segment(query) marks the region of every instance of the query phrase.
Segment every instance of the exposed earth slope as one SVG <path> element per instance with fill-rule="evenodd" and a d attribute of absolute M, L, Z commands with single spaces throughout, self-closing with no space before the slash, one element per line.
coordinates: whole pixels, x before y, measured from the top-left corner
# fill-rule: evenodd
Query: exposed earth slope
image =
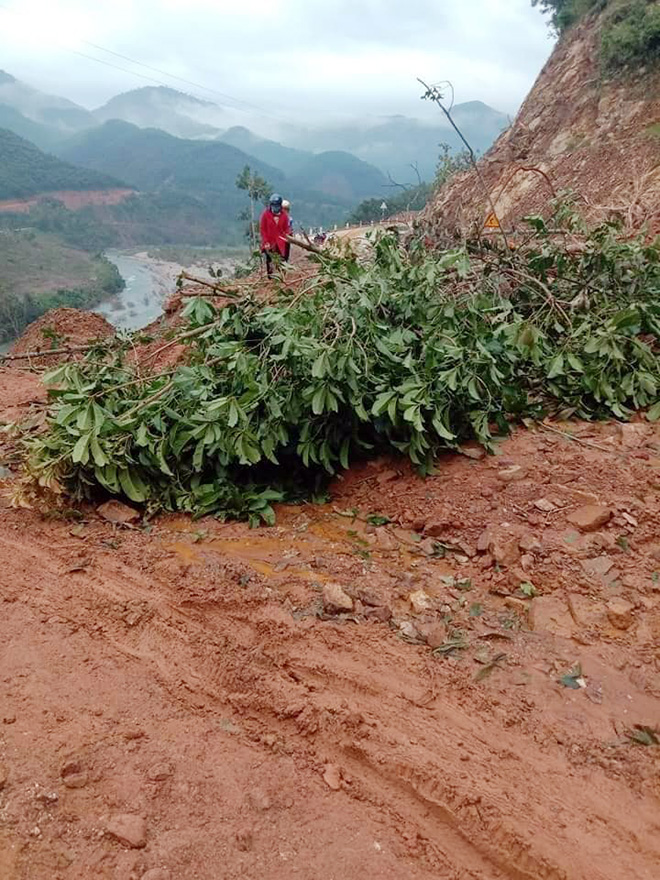
<path fill-rule="evenodd" d="M 590 16 L 563 36 L 523 105 L 513 125 L 496 142 L 480 164 L 485 187 L 506 230 L 512 229 L 527 214 L 546 213 L 552 196 L 566 190 L 573 190 L 584 213 L 594 218 L 618 216 L 633 229 L 648 221 L 652 232 L 660 229 L 659 195 L 660 191 L 659 87 L 660 75 L 646 68 L 611 79 L 604 78 L 599 61 L 601 19 Z M 491 211 L 483 186 L 474 172 L 454 178 L 437 196 L 425 215 L 428 227 L 441 237 L 448 232 L 480 229 Z"/>

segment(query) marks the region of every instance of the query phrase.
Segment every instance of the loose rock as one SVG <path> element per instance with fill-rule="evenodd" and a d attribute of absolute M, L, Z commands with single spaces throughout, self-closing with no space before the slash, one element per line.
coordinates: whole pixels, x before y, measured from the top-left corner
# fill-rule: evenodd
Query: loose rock
<path fill-rule="evenodd" d="M 575 629 L 575 624 L 566 602 L 556 596 L 551 595 L 534 598 L 529 609 L 529 623 L 532 630 L 537 631 L 545 631 L 557 635 L 568 637 L 572 635 Z"/>
<path fill-rule="evenodd" d="M 6 765 L 0 763 L 0 791 L 5 788 L 8 778 L 8 769 Z"/>
<path fill-rule="evenodd" d="M 352 599 L 339 584 L 331 582 L 326 584 L 323 589 L 323 602 L 326 613 L 331 614 L 337 614 L 349 612 L 353 610 L 354 604 Z"/>
<path fill-rule="evenodd" d="M 608 523 L 612 516 L 612 511 L 608 508 L 601 505 L 585 505 L 570 513 L 567 518 L 568 522 L 576 527 L 583 532 L 589 532 L 596 531 Z"/>
<path fill-rule="evenodd" d="M 555 511 L 557 509 L 555 505 L 547 499 L 543 498 L 534 502 L 534 506 L 539 510 L 543 512 L 548 513 Z"/>
<path fill-rule="evenodd" d="M 106 832 L 112 837 L 125 846 L 132 848 L 142 848 L 146 846 L 146 821 L 144 817 L 136 814 L 117 814 L 106 821 Z"/>
<path fill-rule="evenodd" d="M 526 470 L 520 465 L 515 465 L 501 469 L 497 474 L 497 479 L 504 483 L 510 483 L 515 481 L 519 481 L 525 478 L 526 474 Z"/>
<path fill-rule="evenodd" d="M 490 554 L 498 565 L 509 567 L 517 562 L 520 556 L 518 542 L 516 538 L 505 541 L 501 540 L 493 540 L 489 543 L 488 550 Z"/>
<path fill-rule="evenodd" d="M 341 771 L 337 764 L 327 764 L 323 774 L 323 778 L 325 782 L 332 791 L 337 791 L 341 789 Z"/>
<path fill-rule="evenodd" d="M 173 768 L 171 764 L 167 763 L 160 763 L 152 766 L 148 771 L 147 775 L 149 780 L 155 782 L 162 782 L 173 776 Z"/>
<path fill-rule="evenodd" d="M 78 760 L 73 760 L 65 763 L 61 770 L 61 777 L 64 784 L 67 788 L 74 789 L 82 788 L 87 784 L 88 778 L 88 774 Z"/>
<path fill-rule="evenodd" d="M 630 628 L 634 621 L 633 615 L 634 607 L 631 603 L 621 598 L 617 598 L 610 601 L 607 606 L 607 616 L 611 624 L 617 629 L 626 630 Z"/>
<path fill-rule="evenodd" d="M 149 870 L 141 876 L 141 880 L 171 880 L 171 874 L 168 869 L 162 868 L 154 868 Z"/>
<path fill-rule="evenodd" d="M 97 511 L 102 518 L 109 522 L 119 524 L 128 524 L 136 522 L 140 519 L 140 512 L 120 501 L 112 500 L 98 506 Z"/>
<path fill-rule="evenodd" d="M 418 590 L 413 592 L 407 597 L 414 614 L 420 614 L 429 609 L 433 603 L 431 597 L 423 590 Z"/>

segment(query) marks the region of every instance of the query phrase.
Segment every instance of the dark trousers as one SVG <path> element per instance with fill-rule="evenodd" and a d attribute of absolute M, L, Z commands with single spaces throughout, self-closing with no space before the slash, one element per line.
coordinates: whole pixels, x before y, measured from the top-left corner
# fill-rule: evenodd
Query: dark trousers
<path fill-rule="evenodd" d="M 288 262 L 290 251 L 290 245 L 287 243 L 284 256 L 280 254 L 279 251 L 273 252 L 268 250 L 264 251 L 266 262 L 266 271 L 269 278 L 273 276 L 274 267 L 277 268 L 281 262 Z"/>

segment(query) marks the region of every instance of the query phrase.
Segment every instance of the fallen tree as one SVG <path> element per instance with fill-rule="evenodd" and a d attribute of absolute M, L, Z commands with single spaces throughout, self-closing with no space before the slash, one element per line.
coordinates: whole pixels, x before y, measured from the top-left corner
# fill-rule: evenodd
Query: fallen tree
<path fill-rule="evenodd" d="M 480 242 L 432 255 L 417 241 L 404 250 L 394 233 L 375 237 L 372 262 L 364 266 L 349 254 L 315 256 L 319 273 L 294 290 L 284 283 L 268 304 L 252 295 L 218 307 L 201 297 L 189 300 L 183 312 L 188 321 L 186 362 L 167 375 L 141 375 L 122 350 L 94 349 L 84 360 L 59 367 L 46 377 L 52 402 L 46 431 L 28 438 L 23 501 L 45 489 L 78 499 L 102 491 L 159 509 L 274 521 L 273 502 L 307 495 L 356 457 L 394 449 L 428 472 L 438 452 L 472 437 L 488 447 L 515 419 L 538 418 L 549 412 L 567 417 L 628 419 L 635 410 L 648 409 L 648 418 L 660 418 L 660 248 L 655 244 L 621 239 L 611 223 L 586 232 L 565 211 L 547 226 L 541 218 L 531 218 L 529 238 L 515 251 L 504 251 L 498 243 Z"/>

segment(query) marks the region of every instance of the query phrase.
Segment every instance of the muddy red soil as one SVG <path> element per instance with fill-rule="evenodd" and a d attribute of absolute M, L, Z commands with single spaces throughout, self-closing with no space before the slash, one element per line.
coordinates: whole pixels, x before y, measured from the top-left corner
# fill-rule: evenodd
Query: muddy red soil
<path fill-rule="evenodd" d="M 471 449 L 440 460 L 435 475 L 424 481 L 396 458 L 357 466 L 334 484 L 329 504 L 281 507 L 276 527 L 249 530 L 246 525 L 169 516 L 122 526 L 105 521 L 95 506 L 52 517 L 0 505 L 0 877 L 15 880 L 193 880 L 246 878 L 484 880 L 656 880 L 660 875 L 660 747 L 652 744 L 660 713 L 660 429 L 642 422 L 624 426 L 569 423 L 534 431 L 518 430 L 488 458 Z M 39 415 L 42 397 L 35 375 L 13 369 L 0 372 L 0 420 Z M 4 489 L 12 490 L 10 444 L 0 449 Z"/>

